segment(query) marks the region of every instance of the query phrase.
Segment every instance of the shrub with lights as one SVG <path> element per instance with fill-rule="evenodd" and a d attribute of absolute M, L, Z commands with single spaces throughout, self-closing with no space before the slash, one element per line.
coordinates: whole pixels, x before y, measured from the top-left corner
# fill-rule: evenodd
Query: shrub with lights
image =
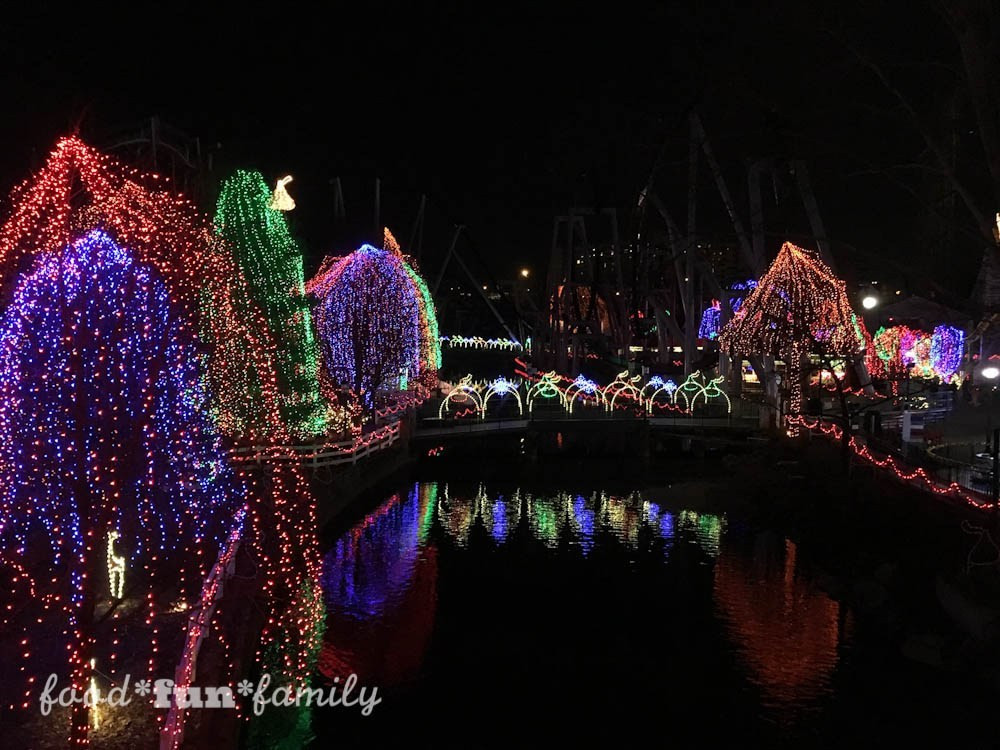
<path fill-rule="evenodd" d="M 863 322 L 853 313 L 844 284 L 815 253 L 786 242 L 768 270 L 720 334 L 721 345 L 733 355 L 757 354 L 779 356 L 785 359 L 790 392 L 790 413 L 801 414 L 802 398 L 802 359 L 808 354 L 847 356 L 864 354 L 868 337 Z"/>
<path fill-rule="evenodd" d="M 426 284 L 405 257 L 389 231 L 385 230 L 384 247 L 379 249 L 367 244 L 345 257 L 327 258 L 306 289 L 317 298 L 314 316 L 321 346 L 324 380 L 331 384 L 349 389 L 371 413 L 380 395 L 435 386 L 441 361 L 440 344 L 435 310 Z"/>
<path fill-rule="evenodd" d="M 326 408 L 320 396 L 317 375 L 317 346 L 313 333 L 311 315 L 305 294 L 302 255 L 287 226 L 283 212 L 295 205 L 289 200 L 278 200 L 285 194 L 283 180 L 273 196 L 259 171 L 237 170 L 223 183 L 215 215 L 215 228 L 233 254 L 234 260 L 246 279 L 252 308 L 262 312 L 276 343 L 276 366 L 282 418 L 295 439 L 324 433 L 327 425 Z M 338 410 L 332 417 L 342 416 Z"/>

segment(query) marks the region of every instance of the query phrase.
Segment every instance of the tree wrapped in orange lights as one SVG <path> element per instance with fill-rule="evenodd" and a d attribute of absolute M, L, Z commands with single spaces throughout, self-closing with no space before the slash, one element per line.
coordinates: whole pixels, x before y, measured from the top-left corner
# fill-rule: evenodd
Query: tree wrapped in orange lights
<path fill-rule="evenodd" d="M 869 338 L 863 323 L 852 310 L 844 284 L 815 253 L 786 242 L 756 288 L 721 332 L 719 338 L 722 346 L 733 355 L 754 354 L 780 356 L 786 361 L 790 392 L 790 412 L 801 413 L 802 391 L 802 359 L 807 353 L 851 357 L 864 353 Z"/>

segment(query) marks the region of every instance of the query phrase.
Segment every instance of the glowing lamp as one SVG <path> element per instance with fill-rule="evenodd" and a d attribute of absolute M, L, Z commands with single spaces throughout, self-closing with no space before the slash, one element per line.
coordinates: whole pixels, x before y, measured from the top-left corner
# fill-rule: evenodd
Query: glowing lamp
<path fill-rule="evenodd" d="M 871 294 L 866 294 L 862 299 L 862 305 L 864 309 L 869 310 L 874 309 L 878 304 L 879 300 L 875 295 Z"/>
<path fill-rule="evenodd" d="M 989 366 L 984 368 L 981 372 L 983 377 L 989 380 L 993 380 L 1000 376 L 1000 369 L 994 366 Z"/>

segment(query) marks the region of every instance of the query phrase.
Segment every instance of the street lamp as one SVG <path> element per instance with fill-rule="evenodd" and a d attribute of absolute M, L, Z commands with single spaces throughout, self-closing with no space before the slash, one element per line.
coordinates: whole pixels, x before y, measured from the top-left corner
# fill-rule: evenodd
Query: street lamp
<path fill-rule="evenodd" d="M 528 278 L 530 275 L 530 270 L 527 268 L 523 268 L 520 270 L 520 274 L 522 278 Z"/>
<path fill-rule="evenodd" d="M 1000 376 L 1000 369 L 994 366 L 988 366 L 982 369 L 981 374 L 983 377 L 989 380 L 993 380 Z"/>
<path fill-rule="evenodd" d="M 868 293 L 861 300 L 863 308 L 867 310 L 872 310 L 878 305 L 879 301 L 877 297 L 872 293 Z"/>

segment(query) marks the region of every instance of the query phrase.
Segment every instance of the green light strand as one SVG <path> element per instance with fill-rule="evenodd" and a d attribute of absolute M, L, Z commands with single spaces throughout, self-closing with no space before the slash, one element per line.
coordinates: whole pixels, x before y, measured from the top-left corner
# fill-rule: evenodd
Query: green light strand
<path fill-rule="evenodd" d="M 293 436 L 303 438 L 325 433 L 329 412 L 320 395 L 317 372 L 318 347 L 313 331 L 310 311 L 305 293 L 302 255 L 288 228 L 282 212 L 271 207 L 271 192 L 261 174 L 255 171 L 237 170 L 224 183 L 218 200 L 215 218 L 216 232 L 230 245 L 235 260 L 244 274 L 252 297 L 261 310 L 275 340 L 277 349 L 276 366 L 282 418 Z"/>

